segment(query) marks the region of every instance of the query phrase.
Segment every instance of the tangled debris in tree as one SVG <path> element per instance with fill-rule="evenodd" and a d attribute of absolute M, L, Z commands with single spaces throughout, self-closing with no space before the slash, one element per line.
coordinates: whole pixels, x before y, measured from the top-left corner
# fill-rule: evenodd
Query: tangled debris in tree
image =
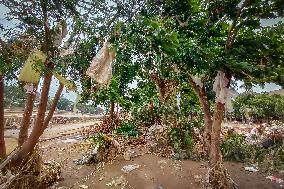
<path fill-rule="evenodd" d="M 17 169 L 10 171 L 12 170 L 6 170 L 6 173 L 2 173 L 0 176 L 0 188 L 3 189 L 16 189 L 39 188 L 45 188 L 62 179 L 61 174 L 61 172 L 59 164 L 55 162 L 43 162 L 40 154 L 38 150 L 37 150 L 33 152 L 33 154 L 28 158 L 30 159 L 23 164 Z"/>

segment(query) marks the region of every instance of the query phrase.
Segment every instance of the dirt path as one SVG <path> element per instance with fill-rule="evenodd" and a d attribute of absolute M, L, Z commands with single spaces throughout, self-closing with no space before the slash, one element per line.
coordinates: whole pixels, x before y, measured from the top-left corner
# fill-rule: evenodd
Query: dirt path
<path fill-rule="evenodd" d="M 88 147 L 79 141 L 72 143 L 52 143 L 47 147 L 44 148 L 44 154 L 48 154 L 48 156 L 43 156 L 48 160 L 54 160 L 61 163 L 62 169 L 62 173 L 64 180 L 60 181 L 56 187 L 71 188 L 77 189 L 87 187 L 90 189 L 96 188 L 97 189 L 119 189 L 121 188 L 130 189 L 196 189 L 201 188 L 202 184 L 206 179 L 207 168 L 206 167 L 206 162 L 188 161 L 190 160 L 178 161 L 159 157 L 153 154 L 148 153 L 145 148 L 138 147 L 133 150 L 137 156 L 129 161 L 124 160 L 123 157 L 119 157 L 113 162 L 107 163 L 103 166 L 87 165 L 78 166 L 73 163 L 73 159 L 81 158 Z M 239 163 L 226 162 L 225 165 L 229 171 L 232 177 L 239 185 L 241 189 L 278 189 L 283 188 L 278 184 L 274 183 L 265 178 L 268 174 L 259 172 L 251 173 L 244 170 L 243 164 Z M 128 173 L 125 173 L 121 170 L 124 166 L 133 164 L 141 166 L 140 167 Z M 113 186 L 109 186 L 113 180 L 118 182 L 121 185 Z M 281 179 L 284 179 L 283 174 Z"/>

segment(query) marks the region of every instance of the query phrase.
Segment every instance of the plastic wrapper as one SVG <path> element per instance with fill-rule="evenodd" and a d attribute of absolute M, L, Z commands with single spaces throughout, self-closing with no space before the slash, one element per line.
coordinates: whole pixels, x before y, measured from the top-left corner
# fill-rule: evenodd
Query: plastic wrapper
<path fill-rule="evenodd" d="M 226 105 L 225 106 L 226 111 L 231 112 L 233 111 L 232 100 L 233 96 L 234 98 L 235 93 L 233 90 L 227 87 L 229 81 L 226 77 L 224 72 L 220 71 L 219 71 L 215 79 L 214 86 L 213 84 L 213 89 L 216 94 L 216 102 L 219 102 Z"/>
<path fill-rule="evenodd" d="M 38 82 L 40 78 L 40 72 L 37 68 L 37 64 L 45 62 L 46 58 L 47 58 L 46 54 L 39 50 L 35 50 L 31 52 L 22 69 L 19 76 L 19 80 L 28 83 L 34 83 L 34 84 L 38 83 Z"/>
<path fill-rule="evenodd" d="M 70 91 L 76 91 L 77 89 L 77 87 L 74 82 L 70 81 L 62 76 L 58 74 L 54 74 L 54 75 L 59 81 L 61 83 Z"/>
<path fill-rule="evenodd" d="M 56 27 L 55 29 L 57 33 L 58 34 L 54 36 L 53 46 L 55 47 L 59 47 L 62 43 L 64 37 L 65 38 L 68 33 L 67 29 L 67 25 L 65 21 L 61 21 Z"/>
<path fill-rule="evenodd" d="M 108 85 L 112 77 L 112 61 L 114 60 L 115 54 L 114 52 L 109 49 L 109 43 L 107 42 L 105 42 L 103 46 L 99 51 L 95 57 L 93 59 L 90 66 L 87 71 L 86 74 L 89 76 L 98 83 L 104 85 Z"/>

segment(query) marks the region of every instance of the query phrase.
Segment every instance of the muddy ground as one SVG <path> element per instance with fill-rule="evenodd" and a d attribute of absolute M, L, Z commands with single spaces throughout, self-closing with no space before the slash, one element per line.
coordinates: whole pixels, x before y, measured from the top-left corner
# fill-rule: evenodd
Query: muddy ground
<path fill-rule="evenodd" d="M 133 158 L 128 161 L 121 156 L 117 157 L 114 161 L 103 164 L 93 165 L 75 165 L 72 160 L 80 158 L 87 150 L 89 146 L 83 141 L 73 139 L 64 139 L 66 140 L 61 140 L 46 142 L 42 144 L 42 148 L 45 160 L 54 160 L 62 165 L 62 174 L 63 180 L 59 182 L 51 188 L 72 188 L 77 189 L 81 188 L 100 189 L 119 189 L 121 188 L 130 189 L 194 189 L 201 188 L 206 180 L 207 166 L 207 162 L 202 162 L 186 160 L 181 161 L 159 157 L 151 153 L 143 146 L 138 146 L 131 149 Z M 241 189 L 279 189 L 284 187 L 281 184 L 275 183 L 266 178 L 269 174 L 261 171 L 255 172 L 249 172 L 244 170 L 244 166 L 242 163 L 226 162 L 225 165 L 232 177 Z M 124 173 L 121 168 L 128 165 L 138 165 L 139 167 L 127 173 Z M 276 175 L 284 180 L 284 175 Z"/>
<path fill-rule="evenodd" d="M 133 157 L 129 160 L 125 160 L 124 156 L 119 156 L 111 162 L 95 165 L 76 165 L 73 161 L 83 156 L 89 149 L 90 145 L 84 140 L 82 135 L 68 135 L 61 137 L 64 134 L 72 133 L 92 125 L 96 124 L 99 120 L 92 120 L 83 122 L 64 124 L 54 124 L 47 129 L 42 137 L 43 141 L 39 144 L 42 151 L 42 156 L 45 161 L 56 161 L 61 165 L 62 171 L 62 180 L 50 188 L 72 188 L 77 189 L 81 188 L 96 189 L 119 189 L 123 188 L 128 189 L 196 189 L 201 188 L 206 180 L 207 166 L 207 162 L 184 160 L 180 161 L 171 159 L 163 158 L 151 153 L 145 146 L 136 146 L 130 149 Z M 266 178 L 267 176 L 274 175 L 284 180 L 284 174 L 267 173 L 260 170 L 256 172 L 251 172 L 245 171 L 243 163 L 225 162 L 225 166 L 234 180 L 239 185 L 241 189 L 273 189 L 284 188 L 284 183 L 276 183 Z M 8 152 L 12 151 L 17 146 L 17 141 L 18 129 L 6 129 L 5 133 Z M 139 167 L 125 174 L 121 169 L 127 165 L 134 165 Z M 243 125 L 243 128 L 254 127 L 250 125 Z"/>

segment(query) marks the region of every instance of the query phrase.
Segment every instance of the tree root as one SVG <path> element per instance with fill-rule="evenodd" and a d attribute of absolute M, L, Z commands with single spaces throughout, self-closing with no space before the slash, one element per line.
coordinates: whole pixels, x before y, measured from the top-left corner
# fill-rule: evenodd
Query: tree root
<path fill-rule="evenodd" d="M 209 178 L 208 183 L 209 181 L 210 188 L 215 189 L 239 189 L 239 187 L 233 180 L 230 176 L 226 169 L 224 167 L 222 163 L 220 162 L 218 162 L 214 167 L 209 169 Z"/>

